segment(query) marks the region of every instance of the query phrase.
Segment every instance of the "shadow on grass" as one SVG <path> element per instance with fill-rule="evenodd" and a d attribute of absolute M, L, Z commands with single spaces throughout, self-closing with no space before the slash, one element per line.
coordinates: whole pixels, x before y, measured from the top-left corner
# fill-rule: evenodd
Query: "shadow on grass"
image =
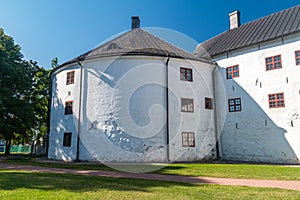
<path fill-rule="evenodd" d="M 166 174 L 175 175 L 179 175 L 176 172 L 176 170 L 182 170 L 188 167 L 181 166 L 167 165 L 166 166 L 160 169 L 153 172 L 153 173 L 160 174 Z M 173 171 L 173 173 L 170 173 L 170 171 Z"/>
<path fill-rule="evenodd" d="M 46 191 L 52 191 L 65 190 L 73 192 L 99 191 L 104 190 L 127 191 L 135 191 L 150 192 L 150 188 L 161 187 L 166 188 L 180 186 L 193 186 L 196 184 L 188 183 L 179 183 L 159 181 L 144 180 L 138 179 L 114 178 L 103 177 L 87 176 L 80 175 L 60 174 L 44 173 L 28 172 L 6 171 L 0 171 L 0 190 L 15 190 L 20 188 L 25 189 L 30 189 Z"/>
<path fill-rule="evenodd" d="M 16 158 L 8 156 L 4 159 L 0 159 L 0 163 L 7 163 L 15 165 L 38 166 L 52 168 L 58 168 L 78 170 L 97 170 L 115 172 L 119 170 L 123 172 L 131 172 L 135 173 L 140 172 L 148 172 L 154 175 L 160 174 L 169 175 L 176 175 L 196 177 L 212 177 L 235 178 L 241 178 L 286 180 L 299 180 L 300 174 L 299 167 L 283 166 L 265 164 L 249 163 L 222 163 L 218 162 L 206 163 L 186 163 L 164 164 L 153 164 L 149 163 L 139 164 L 129 163 L 125 164 L 115 163 L 114 169 L 112 166 L 107 166 L 101 163 L 85 162 L 66 162 L 49 160 L 45 158 L 37 158 L 25 156 Z M 155 168 L 158 170 L 151 170 L 154 169 Z"/>
<path fill-rule="evenodd" d="M 99 162 L 67 162 L 61 161 L 49 160 L 45 158 L 30 156 L 19 156 L 7 156 L 2 160 L 6 163 L 21 165 L 26 165 L 46 167 L 59 168 L 69 169 L 82 170 L 93 170 L 114 171 L 118 171 L 136 173 L 140 173 L 147 172 L 152 173 L 167 174 L 163 172 L 168 171 L 181 170 L 187 167 L 182 166 L 176 166 L 168 164 L 162 164 L 140 163 L 108 163 L 107 165 Z"/>

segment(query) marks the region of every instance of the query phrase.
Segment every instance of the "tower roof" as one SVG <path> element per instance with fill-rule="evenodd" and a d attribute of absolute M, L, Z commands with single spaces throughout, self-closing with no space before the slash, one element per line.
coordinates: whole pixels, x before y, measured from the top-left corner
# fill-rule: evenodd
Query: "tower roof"
<path fill-rule="evenodd" d="M 91 50 L 63 64 L 61 66 L 75 62 L 78 60 L 86 60 L 103 57 L 131 55 L 157 56 L 179 58 L 193 60 L 203 60 L 198 58 L 194 55 L 175 46 L 144 30 L 140 28 L 135 28 L 131 30 Z"/>

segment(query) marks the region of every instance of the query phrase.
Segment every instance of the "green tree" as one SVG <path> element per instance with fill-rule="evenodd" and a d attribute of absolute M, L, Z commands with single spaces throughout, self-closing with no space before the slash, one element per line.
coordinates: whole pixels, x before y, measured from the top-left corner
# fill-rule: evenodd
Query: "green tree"
<path fill-rule="evenodd" d="M 38 140 L 47 134 L 49 125 L 48 124 L 49 122 L 48 117 L 49 112 L 50 90 L 50 78 L 49 78 L 51 70 L 48 70 L 41 67 L 38 67 L 36 62 L 31 62 L 36 66 L 37 70 L 33 78 L 33 82 L 31 96 L 30 94 L 31 103 L 33 104 L 35 121 L 34 127 L 29 131 L 32 134 L 29 134 L 33 140 Z"/>
<path fill-rule="evenodd" d="M 6 154 L 9 154 L 9 152 L 12 140 L 16 138 L 16 134 L 20 135 L 24 137 L 27 135 L 27 130 L 34 126 L 34 108 L 30 93 L 32 92 L 34 74 L 36 73 L 36 66 L 34 63 L 25 61 L 18 45 L 14 44 L 14 39 L 4 33 L 3 29 L 0 29 L 0 133 L 6 142 Z"/>
<path fill-rule="evenodd" d="M 59 67 L 58 60 L 58 58 L 56 57 L 52 59 L 51 62 L 52 69 L 54 69 L 58 67 Z"/>

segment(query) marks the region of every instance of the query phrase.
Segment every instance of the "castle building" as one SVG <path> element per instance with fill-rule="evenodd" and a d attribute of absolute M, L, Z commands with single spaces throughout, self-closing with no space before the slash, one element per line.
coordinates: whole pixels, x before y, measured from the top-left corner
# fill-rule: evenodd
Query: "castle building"
<path fill-rule="evenodd" d="M 100 46 L 66 63 L 54 70 L 51 76 L 52 82 L 51 127 L 49 138 L 49 146 L 48 157 L 52 159 L 100 161 L 105 162 L 166 162 L 199 160 L 216 156 L 215 147 L 216 141 L 214 121 L 214 111 L 212 107 L 213 95 L 213 71 L 216 67 L 211 60 L 198 58 L 194 55 L 184 51 L 140 28 L 139 18 L 133 17 L 131 30 Z"/>
<path fill-rule="evenodd" d="M 240 21 L 240 13 L 236 11 L 230 14 L 230 30 L 198 45 L 193 55 L 163 40 L 141 28 L 139 17 L 133 17 L 131 30 L 68 62 L 55 69 L 51 74 L 52 92 L 48 158 L 52 159 L 65 160 L 80 160 L 110 162 L 159 162 L 192 161 L 221 158 L 225 160 L 282 163 L 299 163 L 300 155 L 300 39 L 300 5 L 242 25 Z"/>
<path fill-rule="evenodd" d="M 220 158 L 227 160 L 235 160 L 259 162 L 294 163 L 299 163 L 300 155 L 300 53 L 300 6 L 296 6 L 242 25 L 240 25 L 240 13 L 237 11 L 229 14 L 231 29 L 199 45 L 195 52 L 200 56 L 205 51 L 217 64 L 221 76 L 216 76 L 217 88 L 215 88 L 215 99 L 220 99 L 219 95 L 226 96 L 225 101 L 217 101 L 218 119 L 225 119 L 223 124 L 218 124 L 221 132 L 220 143 Z"/>

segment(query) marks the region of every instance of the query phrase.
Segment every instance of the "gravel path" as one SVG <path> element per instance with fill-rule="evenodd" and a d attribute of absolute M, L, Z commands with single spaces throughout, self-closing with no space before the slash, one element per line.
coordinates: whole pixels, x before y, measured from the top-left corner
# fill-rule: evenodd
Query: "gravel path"
<path fill-rule="evenodd" d="M 23 170 L 35 172 L 61 173 L 84 175 L 97 176 L 119 178 L 134 178 L 151 180 L 155 180 L 177 182 L 197 183 L 214 184 L 226 185 L 241 186 L 260 187 L 269 188 L 278 188 L 294 190 L 300 191 L 300 181 L 271 180 L 264 180 L 246 179 L 224 178 L 200 177 L 181 176 L 175 175 L 150 174 L 142 173 L 113 172 L 111 171 L 89 170 L 75 170 L 71 169 L 51 168 L 34 166 L 20 165 L 9 164 L 0 162 L 0 169 L 17 170 Z"/>

